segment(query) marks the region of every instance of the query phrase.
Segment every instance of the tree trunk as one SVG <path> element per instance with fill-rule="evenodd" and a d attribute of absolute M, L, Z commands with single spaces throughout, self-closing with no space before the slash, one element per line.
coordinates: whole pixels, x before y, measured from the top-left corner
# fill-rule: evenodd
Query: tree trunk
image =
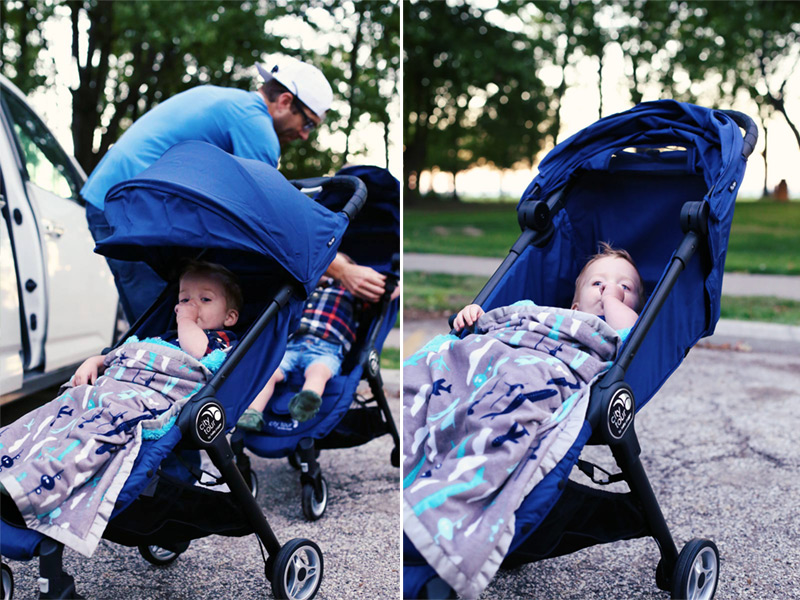
<path fill-rule="evenodd" d="M 349 112 L 344 131 L 346 138 L 346 143 L 344 153 L 344 162 L 347 162 L 350 149 L 349 143 L 355 121 L 358 116 L 358 100 L 357 102 L 358 89 L 357 85 L 359 69 L 357 62 L 357 58 L 358 52 L 363 42 L 362 24 L 364 17 L 360 3 L 355 3 L 356 27 L 349 64 L 350 70 L 350 75 L 348 81 L 349 92 L 350 96 L 349 101 Z"/>

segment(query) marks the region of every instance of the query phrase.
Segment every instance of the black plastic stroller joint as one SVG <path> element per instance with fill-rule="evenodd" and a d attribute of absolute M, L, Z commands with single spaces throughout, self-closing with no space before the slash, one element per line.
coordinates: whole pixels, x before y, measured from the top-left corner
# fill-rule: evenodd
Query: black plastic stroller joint
<path fill-rule="evenodd" d="M 710 211 L 709 204 L 704 200 L 699 202 L 685 202 L 681 210 L 680 220 L 683 233 L 691 231 L 707 236 L 708 231 L 708 219 Z"/>
<path fill-rule="evenodd" d="M 338 175 L 331 177 L 320 177 L 289 181 L 299 190 L 316 188 L 320 187 L 325 190 L 352 190 L 352 194 L 345 206 L 340 209 L 348 218 L 351 223 L 364 205 L 367 198 L 367 189 L 362 180 L 357 177 L 348 175 Z"/>
<path fill-rule="evenodd" d="M 618 382 L 607 388 L 598 388 L 596 402 L 598 406 L 599 417 L 597 425 L 602 433 L 603 437 L 607 444 L 612 445 L 619 443 L 633 422 L 635 413 L 635 403 L 632 389 L 624 382 Z"/>

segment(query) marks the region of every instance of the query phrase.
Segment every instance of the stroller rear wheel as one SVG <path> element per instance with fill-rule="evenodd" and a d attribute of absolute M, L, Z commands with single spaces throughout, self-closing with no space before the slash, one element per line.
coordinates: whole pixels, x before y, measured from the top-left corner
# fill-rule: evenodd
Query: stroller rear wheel
<path fill-rule="evenodd" d="M 13 596 L 14 585 L 13 576 L 11 569 L 6 563 L 2 563 L 2 571 L 0 579 L 0 593 L 3 600 L 10 600 Z"/>
<path fill-rule="evenodd" d="M 718 582 L 719 570 L 719 553 L 717 547 L 712 541 L 703 539 L 693 539 L 684 546 L 679 555 L 673 576 L 671 596 L 674 599 L 701 600 L 710 600 L 714 596 Z"/>
<path fill-rule="evenodd" d="M 289 541 L 282 547 L 275 558 L 271 580 L 272 590 L 275 597 L 280 600 L 309 600 L 315 596 L 321 583 L 323 572 L 323 560 L 321 551 L 317 545 L 309 540 L 300 538 L 296 538 Z"/>
<path fill-rule="evenodd" d="M 327 483 L 324 477 L 320 476 L 320 492 L 316 494 L 313 483 L 304 483 L 302 486 L 302 509 L 305 516 L 308 520 L 315 521 L 322 517 L 327 507 L 328 492 Z"/>
<path fill-rule="evenodd" d="M 165 566 L 172 563 L 177 557 L 188 549 L 190 542 L 183 542 L 175 544 L 170 548 L 166 548 L 158 545 L 139 545 L 138 549 L 143 558 L 152 564 L 158 566 Z"/>

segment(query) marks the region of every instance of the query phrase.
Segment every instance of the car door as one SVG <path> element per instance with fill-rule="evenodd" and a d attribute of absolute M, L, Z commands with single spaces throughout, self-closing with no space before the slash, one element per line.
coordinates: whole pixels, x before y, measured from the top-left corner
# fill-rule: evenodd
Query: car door
<path fill-rule="evenodd" d="M 86 176 L 58 144 L 52 134 L 22 98 L 15 94 L 5 93 L 3 97 L 4 111 L 19 154 L 21 185 L 6 197 L 13 216 L 19 214 L 19 223 L 12 217 L 14 232 L 13 238 L 27 331 L 30 348 L 26 369 L 41 367 L 47 372 L 78 362 L 112 344 L 117 308 L 117 295 L 112 276 L 104 258 L 93 253 L 94 242 L 88 229 L 83 202 L 78 194 Z"/>

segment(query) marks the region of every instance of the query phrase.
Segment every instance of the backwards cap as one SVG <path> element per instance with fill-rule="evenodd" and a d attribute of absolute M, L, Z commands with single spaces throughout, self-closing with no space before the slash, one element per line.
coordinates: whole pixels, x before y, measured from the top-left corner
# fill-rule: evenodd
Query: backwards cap
<path fill-rule="evenodd" d="M 283 57 L 269 71 L 262 64 L 255 64 L 265 82 L 274 79 L 284 86 L 299 100 L 322 119 L 326 111 L 330 108 L 333 98 L 332 88 L 323 74 L 319 69 L 312 65 L 290 57 Z"/>

